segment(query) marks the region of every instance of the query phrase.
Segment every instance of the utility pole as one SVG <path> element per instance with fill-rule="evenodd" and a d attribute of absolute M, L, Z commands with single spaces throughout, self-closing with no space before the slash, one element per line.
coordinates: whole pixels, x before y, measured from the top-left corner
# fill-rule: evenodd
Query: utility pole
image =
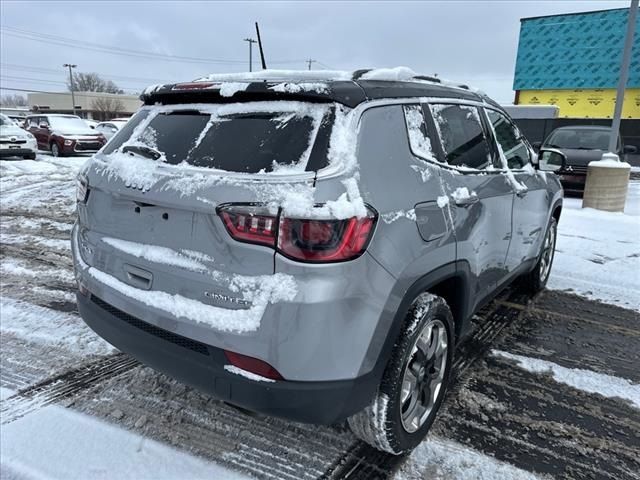
<path fill-rule="evenodd" d="M 617 90 L 616 100 L 608 148 L 609 152 L 616 153 L 617 141 L 620 127 L 622 110 L 625 90 L 628 77 L 631 53 L 637 14 L 639 6 L 639 0 L 631 0 L 628 18 L 626 37 L 624 46 Z"/>
<path fill-rule="evenodd" d="M 311 70 L 311 66 L 313 62 L 314 63 L 318 61 L 310 58 L 306 60 L 306 62 L 308 65 L 308 70 Z"/>
<path fill-rule="evenodd" d="M 255 43 L 257 43 L 257 41 L 251 38 L 246 38 L 242 41 L 244 41 L 248 42 L 249 46 L 249 72 L 253 71 L 252 70 L 252 45 Z"/>
<path fill-rule="evenodd" d="M 62 66 L 69 69 L 69 77 L 71 93 L 72 101 L 72 107 L 73 113 L 75 116 L 76 112 L 76 108 L 74 91 L 75 89 L 73 80 L 72 69 L 77 67 L 77 65 L 75 64 L 66 64 L 66 63 Z"/>

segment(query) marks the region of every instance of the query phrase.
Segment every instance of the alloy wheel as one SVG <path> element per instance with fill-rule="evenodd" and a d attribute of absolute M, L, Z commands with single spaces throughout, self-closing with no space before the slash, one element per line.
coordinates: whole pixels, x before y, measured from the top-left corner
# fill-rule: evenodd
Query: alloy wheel
<path fill-rule="evenodd" d="M 440 319 L 434 319 L 426 324 L 414 344 L 404 369 L 400 399 L 400 409 L 402 425 L 409 434 L 418 430 L 424 424 L 432 410 L 442 390 L 448 355 L 448 343 L 446 327 Z"/>

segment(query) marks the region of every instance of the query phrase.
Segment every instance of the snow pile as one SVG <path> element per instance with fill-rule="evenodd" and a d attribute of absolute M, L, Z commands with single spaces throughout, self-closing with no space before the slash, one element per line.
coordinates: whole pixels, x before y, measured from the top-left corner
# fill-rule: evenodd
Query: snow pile
<path fill-rule="evenodd" d="M 237 92 L 246 90 L 250 83 L 236 82 L 227 82 L 223 83 L 219 86 L 219 92 L 221 96 L 225 97 L 229 97 L 233 96 Z"/>
<path fill-rule="evenodd" d="M 417 156 L 433 161 L 437 161 L 434 155 L 430 140 L 424 132 L 426 132 L 426 127 L 422 111 L 422 107 L 418 105 L 413 105 L 404 107 L 405 116 L 411 149 Z"/>
<path fill-rule="evenodd" d="M 207 267 L 198 260 L 212 261 L 214 259 L 201 252 L 193 252 L 189 250 L 183 250 L 177 252 L 169 248 L 153 245 L 137 243 L 103 236 L 102 241 L 107 244 L 119 250 L 136 257 L 145 259 L 152 262 L 159 263 L 195 271 L 206 271 Z"/>
<path fill-rule="evenodd" d="M 631 165 L 626 162 L 621 162 L 619 157 L 616 153 L 607 152 L 602 155 L 602 160 L 593 161 L 589 162 L 588 166 L 591 167 L 614 168 L 627 169 L 631 169 Z"/>
<path fill-rule="evenodd" d="M 311 92 L 322 93 L 327 93 L 329 90 L 329 86 L 327 83 L 317 82 L 305 82 L 299 83 L 283 82 L 269 88 L 275 92 L 290 93 Z"/>
<path fill-rule="evenodd" d="M 104 355 L 113 352 L 113 348 L 106 342 L 94 334 L 81 320 L 78 316 L 53 310 L 3 296 L 0 300 L 0 310 L 2 314 L 2 319 L 0 331 L 4 334 L 10 334 L 18 337 L 26 341 L 60 347 L 69 351 L 92 355 Z"/>
<path fill-rule="evenodd" d="M 421 178 L 423 182 L 427 182 L 428 180 L 431 176 L 431 172 L 427 167 L 420 165 L 410 165 L 410 168 L 416 172 L 419 173 Z"/>
<path fill-rule="evenodd" d="M 449 204 L 449 197 L 445 195 L 441 196 L 438 196 L 437 199 L 437 203 L 438 207 L 443 208 L 447 207 Z"/>
<path fill-rule="evenodd" d="M 255 374 L 256 373 L 249 372 L 233 365 L 225 365 L 224 370 L 237 375 L 244 377 L 253 381 L 273 383 L 275 380 Z"/>
<path fill-rule="evenodd" d="M 37 213 L 49 217 L 62 219 L 73 215 L 75 211 L 75 185 L 74 180 L 87 158 L 83 157 L 57 159 L 53 157 L 38 154 L 37 160 L 5 161 L 0 161 L 0 189 L 2 196 L 1 208 L 3 212 L 8 210 L 15 209 L 21 212 Z"/>
<path fill-rule="evenodd" d="M 539 478 L 535 474 L 525 471 L 453 441 L 440 438 L 428 437 L 411 454 L 394 478 L 400 480 L 444 479 L 469 480 L 535 480 Z"/>
<path fill-rule="evenodd" d="M 152 84 L 145 88 L 142 93 L 144 95 L 148 95 L 153 93 L 160 89 L 165 85 L 163 84 Z"/>
<path fill-rule="evenodd" d="M 383 68 L 373 69 L 363 74 L 360 78 L 362 80 L 375 80 L 398 81 L 408 81 L 413 79 L 417 74 L 410 68 L 403 66 L 391 68 Z"/>
<path fill-rule="evenodd" d="M 1 466 L 2 478 L 21 479 L 74 479 L 101 478 L 170 480 L 179 478 L 198 479 L 243 480 L 248 477 L 145 437 L 69 409 L 55 406 L 50 406 L 5 425 L 0 430 L 2 449 Z"/>
<path fill-rule="evenodd" d="M 330 81 L 351 80 L 352 76 L 352 72 L 348 71 L 328 70 L 288 70 L 266 69 L 261 71 L 232 73 L 215 73 L 196 79 L 195 82 L 204 82 L 219 81 L 223 82 L 236 81 L 291 81 L 295 79 L 315 81 Z"/>
<path fill-rule="evenodd" d="M 391 212 L 386 213 L 381 215 L 382 220 L 386 223 L 390 224 L 401 218 L 405 218 L 411 221 L 416 221 L 415 209 L 406 210 L 406 211 L 402 210 Z"/>
<path fill-rule="evenodd" d="M 551 375 L 555 381 L 566 384 L 574 388 L 591 393 L 595 393 L 607 397 L 620 398 L 631 402 L 636 408 L 640 408 L 640 385 L 633 383 L 629 380 L 582 369 L 573 369 L 564 367 L 549 361 L 513 354 L 497 350 L 492 350 L 493 355 L 515 361 L 519 367 L 534 373 L 546 373 Z"/>
<path fill-rule="evenodd" d="M 474 191 L 469 192 L 468 187 L 459 187 L 451 193 L 451 197 L 453 198 L 455 202 L 462 202 L 466 200 L 470 199 L 477 195 Z M 439 207 L 441 202 L 438 201 Z"/>
<path fill-rule="evenodd" d="M 150 307 L 166 312 L 175 317 L 181 318 L 212 327 L 218 330 L 240 333 L 254 331 L 258 329 L 267 304 L 294 300 L 297 292 L 297 288 L 294 278 L 288 275 L 279 273 L 270 275 L 251 277 L 233 276 L 229 285 L 229 290 L 241 293 L 243 299 L 250 304 L 249 308 L 235 310 L 213 306 L 176 294 L 171 294 L 161 291 L 151 291 L 134 288 L 107 274 L 93 267 L 89 267 L 87 272 L 99 282 L 130 298 L 138 301 Z"/>
<path fill-rule="evenodd" d="M 630 181 L 625 213 L 612 213 L 590 209 L 581 208 L 582 200 L 577 198 L 564 198 L 563 209 L 559 223 L 555 256 L 547 288 L 559 290 L 570 290 L 578 294 L 589 298 L 640 311 L 640 252 L 638 248 L 638 238 L 640 230 L 640 182 Z"/>

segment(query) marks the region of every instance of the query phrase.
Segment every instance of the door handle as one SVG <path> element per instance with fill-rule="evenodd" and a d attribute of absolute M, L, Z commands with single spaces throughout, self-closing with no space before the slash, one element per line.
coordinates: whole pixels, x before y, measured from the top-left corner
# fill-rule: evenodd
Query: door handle
<path fill-rule="evenodd" d="M 476 203 L 479 202 L 479 198 L 477 194 L 473 193 L 469 195 L 468 196 L 456 199 L 455 200 L 455 204 L 459 206 L 468 206 Z"/>

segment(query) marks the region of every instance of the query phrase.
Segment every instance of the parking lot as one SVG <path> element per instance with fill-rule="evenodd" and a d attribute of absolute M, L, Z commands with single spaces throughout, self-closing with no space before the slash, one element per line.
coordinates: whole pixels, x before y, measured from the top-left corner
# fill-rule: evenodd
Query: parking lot
<path fill-rule="evenodd" d="M 246 475 L 257 478 L 506 478 L 549 475 L 556 478 L 640 479 L 640 387 L 639 314 L 637 310 L 618 307 L 559 290 L 547 290 L 531 301 L 514 289 L 505 292 L 474 318 L 474 330 L 460 347 L 455 365 L 456 380 L 428 440 L 406 458 L 382 454 L 355 439 L 344 425 L 317 427 L 245 414 L 161 375 L 116 351 L 92 333 L 77 316 L 68 237 L 74 220 L 74 177 L 84 158 L 58 159 L 40 155 L 36 161 L 2 161 L 2 314 L 1 337 L 2 436 L 13 441 L 7 453 L 13 460 L 2 467 L 9 479 L 46 461 L 48 471 L 56 477 L 56 464 L 80 461 L 60 454 L 44 460 L 41 453 L 46 450 L 50 456 L 62 447 L 45 435 L 32 435 L 52 428 L 61 443 L 81 432 L 110 428 L 131 433 L 139 442 L 129 455 L 167 446 L 194 461 L 222 467 L 226 475 Z M 632 266 L 640 256 L 639 245 L 620 240 L 624 255 L 606 260 Z M 557 288 L 561 288 L 568 255 L 559 243 Z M 633 308 L 635 283 L 628 282 L 630 290 L 612 303 Z M 118 450 L 107 438 L 96 447 Z M 614 289 L 603 274 L 603 290 Z M 104 475 L 98 462 L 91 472 Z M 579 291 L 594 299 L 599 292 Z M 149 453 L 157 467 L 163 462 Z M 63 416 L 64 428 L 57 429 Z M 639 189 L 632 184 L 632 196 Z"/>

